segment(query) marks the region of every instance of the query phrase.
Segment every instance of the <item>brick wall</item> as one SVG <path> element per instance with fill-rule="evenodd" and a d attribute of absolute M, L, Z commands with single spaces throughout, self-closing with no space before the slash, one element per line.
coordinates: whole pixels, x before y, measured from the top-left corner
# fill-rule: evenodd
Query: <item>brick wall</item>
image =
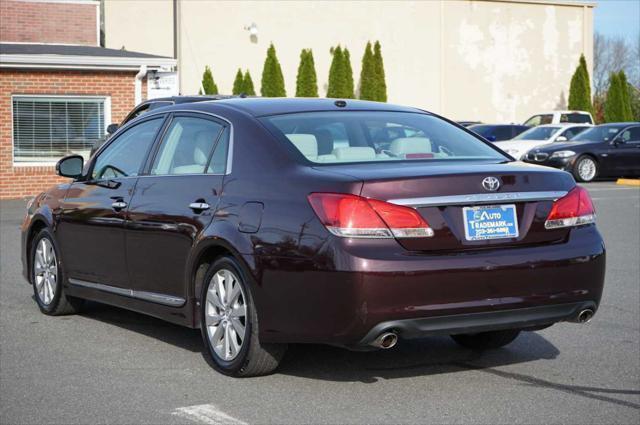
<path fill-rule="evenodd" d="M 43 2 L 31 0 L 27 1 L 0 0 L 0 42 L 26 42 L 60 44 L 98 45 L 97 12 L 98 4 L 91 2 L 87 4 L 58 2 Z"/>
<path fill-rule="evenodd" d="M 134 106 L 134 88 L 135 72 L 59 71 L 0 70 L 0 199 L 18 198 L 32 196 L 53 184 L 65 180 L 55 175 L 54 166 L 13 166 L 11 95 L 37 94 L 42 95 L 91 95 L 111 97 L 111 122 L 120 122 Z M 146 94 L 146 85 L 143 85 L 143 94 Z"/>

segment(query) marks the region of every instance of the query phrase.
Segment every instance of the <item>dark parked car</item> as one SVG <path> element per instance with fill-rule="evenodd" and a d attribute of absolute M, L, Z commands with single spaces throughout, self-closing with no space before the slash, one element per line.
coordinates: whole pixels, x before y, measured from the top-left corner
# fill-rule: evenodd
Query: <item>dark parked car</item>
<path fill-rule="evenodd" d="M 526 162 L 558 168 L 572 173 L 577 181 L 588 182 L 600 177 L 640 176 L 640 122 L 627 122 L 625 123 L 613 123 L 596 126 L 586 130 L 564 143 L 556 143 L 533 149 L 526 153 L 523 159 Z"/>
<path fill-rule="evenodd" d="M 38 195 L 30 204 L 22 227 L 22 258 L 25 275 L 33 286 L 36 301 L 43 314 L 56 315 L 77 312 L 84 299 L 116 305 L 201 330 L 206 350 L 218 371 L 235 376 L 265 374 L 276 368 L 288 343 L 326 343 L 354 349 L 392 348 L 399 339 L 448 334 L 461 345 L 475 349 L 499 348 L 513 341 L 521 331 L 538 330 L 561 321 L 584 322 L 590 319 L 600 304 L 605 270 L 605 251 L 589 196 L 566 172 L 515 162 L 477 135 L 434 115 L 411 108 L 348 99 L 228 99 L 177 105 L 140 116 L 117 131 L 86 165 L 80 156 L 65 157 L 57 165 L 58 174 L 74 179 Z M 378 147 L 371 138 L 382 127 L 402 128 L 405 134 Z"/>
<path fill-rule="evenodd" d="M 492 142 L 509 140 L 515 137 L 521 133 L 529 129 L 530 127 L 522 125 L 512 124 L 478 124 L 467 127 L 471 130 Z"/>

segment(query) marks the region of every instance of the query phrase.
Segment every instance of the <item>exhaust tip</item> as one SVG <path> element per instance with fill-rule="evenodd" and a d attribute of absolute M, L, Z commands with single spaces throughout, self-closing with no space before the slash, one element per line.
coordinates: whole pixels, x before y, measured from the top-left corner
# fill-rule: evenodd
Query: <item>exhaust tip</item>
<path fill-rule="evenodd" d="M 397 343 L 398 337 L 395 333 L 391 332 L 386 332 L 379 335 L 370 345 L 383 349 L 389 349 L 394 347 Z"/>
<path fill-rule="evenodd" d="M 578 315 L 578 322 L 581 323 L 586 323 L 590 321 L 594 314 L 594 311 L 591 309 L 586 309 L 581 311 Z"/>

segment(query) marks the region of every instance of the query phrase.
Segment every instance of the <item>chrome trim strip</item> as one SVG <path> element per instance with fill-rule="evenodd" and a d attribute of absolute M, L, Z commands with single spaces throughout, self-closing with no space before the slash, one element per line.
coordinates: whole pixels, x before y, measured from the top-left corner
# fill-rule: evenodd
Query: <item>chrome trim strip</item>
<path fill-rule="evenodd" d="M 136 291 L 131 289 L 121 288 L 103 284 L 74 279 L 69 278 L 69 283 L 76 286 L 107 292 L 119 295 L 157 303 L 173 307 L 179 307 L 185 304 L 186 300 L 181 298 L 147 291 Z"/>
<path fill-rule="evenodd" d="M 567 191 L 535 191 L 531 192 L 519 192 L 487 193 L 428 197 L 393 199 L 386 201 L 397 205 L 410 206 L 416 208 L 434 206 L 467 205 L 474 205 L 513 202 L 523 202 L 532 201 L 555 200 L 567 195 Z"/>

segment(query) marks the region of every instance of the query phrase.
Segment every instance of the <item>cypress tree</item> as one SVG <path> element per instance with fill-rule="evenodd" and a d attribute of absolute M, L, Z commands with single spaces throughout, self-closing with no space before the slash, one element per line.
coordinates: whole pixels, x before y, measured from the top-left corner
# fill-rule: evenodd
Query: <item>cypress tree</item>
<path fill-rule="evenodd" d="M 240 68 L 239 68 L 236 74 L 236 76 L 233 84 L 232 93 L 234 95 L 238 95 L 244 93 L 244 81 L 242 72 Z"/>
<path fill-rule="evenodd" d="M 317 78 L 313 56 L 311 49 L 302 49 L 300 56 L 300 61 L 296 81 L 296 97 L 318 97 Z"/>
<path fill-rule="evenodd" d="M 249 96 L 255 96 L 255 91 L 254 86 L 249 70 L 247 70 L 244 75 L 243 80 L 243 93 Z"/>
<path fill-rule="evenodd" d="M 204 94 L 209 95 L 218 94 L 218 90 L 217 86 L 214 81 L 210 67 L 206 66 L 203 74 L 202 81 L 202 89 L 204 90 Z"/>
<path fill-rule="evenodd" d="M 345 80 L 345 91 L 343 96 L 340 97 L 352 99 L 355 99 L 353 72 L 350 60 L 350 54 L 346 46 L 343 52 L 343 61 Z"/>
<path fill-rule="evenodd" d="M 362 60 L 362 64 L 360 78 L 360 89 L 359 98 L 363 100 L 376 100 L 375 83 L 375 72 L 374 68 L 372 47 L 370 42 L 368 42 L 365 49 Z"/>
<path fill-rule="evenodd" d="M 593 111 L 591 100 L 591 94 L 589 76 L 584 55 L 581 55 L 578 66 L 573 74 L 570 85 L 568 108 L 574 110 L 579 110 L 591 112 Z"/>
<path fill-rule="evenodd" d="M 331 50 L 333 56 L 330 68 L 328 82 L 327 97 L 332 98 L 341 98 L 345 92 L 346 82 L 344 60 L 344 55 L 341 47 L 339 45 Z"/>
<path fill-rule="evenodd" d="M 263 69 L 261 85 L 261 94 L 265 97 L 282 97 L 286 96 L 283 74 L 278 60 L 276 55 L 276 51 L 272 42 L 268 50 Z"/>
<path fill-rule="evenodd" d="M 387 102 L 387 91 L 386 82 L 383 59 L 381 52 L 381 46 L 379 41 L 375 41 L 373 59 L 375 72 L 376 84 L 376 100 L 382 102 Z"/>
<path fill-rule="evenodd" d="M 610 76 L 608 92 L 604 107 L 605 122 L 617 122 L 624 121 L 623 103 L 624 101 L 619 73 L 612 73 Z"/>
<path fill-rule="evenodd" d="M 621 93 L 622 93 L 622 115 L 623 121 L 633 121 L 633 114 L 632 110 L 630 90 L 631 88 L 627 80 L 626 74 L 621 70 L 618 75 Z"/>

